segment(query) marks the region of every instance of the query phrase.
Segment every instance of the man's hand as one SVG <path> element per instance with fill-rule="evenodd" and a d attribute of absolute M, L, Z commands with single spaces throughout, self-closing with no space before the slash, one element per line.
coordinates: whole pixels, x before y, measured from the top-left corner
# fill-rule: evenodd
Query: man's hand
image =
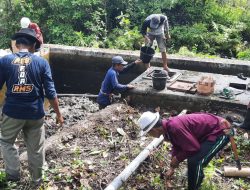
<path fill-rule="evenodd" d="M 174 168 L 170 167 L 170 168 L 166 173 L 166 179 L 169 180 L 170 180 L 174 173 Z"/>
<path fill-rule="evenodd" d="M 142 62 L 142 60 L 141 59 L 137 59 L 136 61 L 135 59 L 135 64 L 141 64 Z"/>
<path fill-rule="evenodd" d="M 59 123 L 60 126 L 62 126 L 64 122 L 64 120 L 62 116 L 63 115 L 57 115 L 56 119 L 56 123 Z"/>
<path fill-rule="evenodd" d="M 174 188 L 170 180 L 167 179 L 165 182 L 165 186 L 167 190 L 173 190 Z"/>
<path fill-rule="evenodd" d="M 145 45 L 147 46 L 150 42 L 151 41 L 149 37 L 146 35 L 144 36 L 145 40 Z"/>
<path fill-rule="evenodd" d="M 177 168 L 179 166 L 179 162 L 176 157 L 173 157 L 170 163 L 170 167 L 173 168 Z"/>
<path fill-rule="evenodd" d="M 136 88 L 132 85 L 128 84 L 127 87 L 129 89 L 131 89 Z"/>
<path fill-rule="evenodd" d="M 166 34 L 165 38 L 168 40 L 172 38 L 171 37 L 170 34 Z"/>
<path fill-rule="evenodd" d="M 220 125 L 224 125 L 226 129 L 231 129 L 231 125 L 230 122 L 225 119 L 223 119 L 220 121 Z"/>

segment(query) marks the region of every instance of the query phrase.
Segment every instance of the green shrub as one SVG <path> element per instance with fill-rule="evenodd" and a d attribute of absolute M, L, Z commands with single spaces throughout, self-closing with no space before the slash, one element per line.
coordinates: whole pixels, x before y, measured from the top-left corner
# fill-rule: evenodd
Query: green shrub
<path fill-rule="evenodd" d="M 250 48 L 248 49 L 247 49 L 243 51 L 238 52 L 237 57 L 239 59 L 246 60 L 250 60 Z"/>

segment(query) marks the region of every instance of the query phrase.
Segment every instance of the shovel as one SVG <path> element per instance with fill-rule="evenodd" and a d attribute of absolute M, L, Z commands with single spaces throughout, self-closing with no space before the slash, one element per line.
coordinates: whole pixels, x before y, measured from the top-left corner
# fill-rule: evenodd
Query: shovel
<path fill-rule="evenodd" d="M 234 139 L 232 135 L 230 135 L 230 141 L 234 155 L 236 163 L 236 165 L 239 171 L 240 170 L 243 168 L 241 168 L 241 164 L 239 159 L 236 145 Z"/>
<path fill-rule="evenodd" d="M 238 155 L 236 144 L 233 137 L 234 136 L 234 132 L 232 128 L 230 123 L 232 122 L 230 118 L 225 119 L 223 122 L 229 130 L 226 134 L 229 135 L 230 142 L 231 144 L 235 159 L 237 167 L 228 166 L 224 166 L 224 176 L 241 177 L 246 177 L 250 176 L 250 168 L 242 168 L 241 165 Z"/>

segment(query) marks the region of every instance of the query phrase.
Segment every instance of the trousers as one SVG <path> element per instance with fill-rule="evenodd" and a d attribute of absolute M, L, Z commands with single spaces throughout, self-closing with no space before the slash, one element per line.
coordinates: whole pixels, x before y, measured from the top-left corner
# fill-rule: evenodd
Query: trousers
<path fill-rule="evenodd" d="M 203 168 L 206 167 L 213 157 L 225 146 L 226 146 L 229 141 L 229 137 L 224 135 L 223 135 L 219 137 L 214 142 L 210 141 L 206 141 L 202 143 L 199 152 L 198 152 L 187 160 L 188 164 L 188 190 L 197 190 L 200 188 L 202 181 L 204 177 Z"/>
<path fill-rule="evenodd" d="M 3 158 L 5 165 L 5 169 L 7 177 L 11 179 L 20 179 L 20 163 L 18 151 L 14 144 L 17 137 L 20 132 L 23 131 L 23 135 L 25 144 L 27 148 L 28 160 L 29 169 L 31 176 L 33 182 L 39 182 L 42 178 L 42 170 L 45 159 L 44 145 L 45 137 L 45 132 L 43 124 L 44 122 L 44 118 L 37 120 L 28 120 L 16 119 L 6 116 L 8 115 L 3 115 L 2 120 L 0 123 L 0 137 L 1 149 Z"/>

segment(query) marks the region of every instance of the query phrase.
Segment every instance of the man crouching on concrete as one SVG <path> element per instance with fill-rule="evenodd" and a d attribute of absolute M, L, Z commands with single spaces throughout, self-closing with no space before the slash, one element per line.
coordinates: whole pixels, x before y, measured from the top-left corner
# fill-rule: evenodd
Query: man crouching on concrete
<path fill-rule="evenodd" d="M 203 171 L 203 167 L 207 166 L 210 161 L 229 141 L 229 137 L 224 133 L 227 133 L 230 125 L 227 120 L 215 115 L 204 113 L 196 113 L 173 117 L 168 119 L 161 120 L 158 113 L 146 112 L 142 114 L 138 122 L 141 128 L 141 135 L 145 135 L 147 133 L 152 136 L 157 138 L 163 135 L 166 141 L 170 141 L 173 146 L 172 149 L 172 157 L 170 165 L 170 169 L 166 173 L 167 180 L 167 184 L 171 184 L 169 180 L 174 173 L 176 167 L 178 167 L 179 163 L 186 159 L 188 163 L 188 190 L 198 190 L 202 182 L 204 175 Z"/>
<path fill-rule="evenodd" d="M 134 87 L 134 86 L 129 84 L 125 85 L 121 84 L 118 82 L 118 75 L 126 72 L 137 64 L 139 64 L 143 62 L 139 59 L 129 64 L 125 61 L 123 59 L 121 56 L 114 56 L 112 59 L 112 66 L 107 72 L 103 82 L 102 83 L 100 91 L 98 95 L 97 101 L 99 105 L 99 108 L 102 109 L 111 104 L 111 100 L 113 95 L 113 93 L 115 90 L 119 92 L 123 92 L 129 89 L 135 88 Z"/>

